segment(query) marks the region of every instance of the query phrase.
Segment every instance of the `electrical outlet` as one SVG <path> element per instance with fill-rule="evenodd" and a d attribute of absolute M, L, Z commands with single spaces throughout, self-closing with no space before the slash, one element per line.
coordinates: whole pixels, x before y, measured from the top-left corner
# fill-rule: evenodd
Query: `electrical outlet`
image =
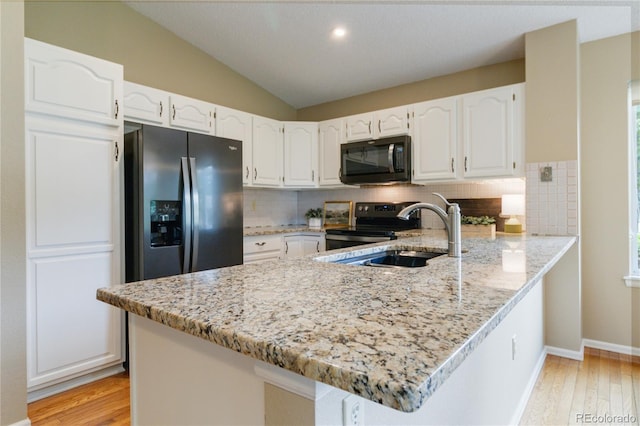
<path fill-rule="evenodd" d="M 364 415 L 364 406 L 360 402 L 359 398 L 355 395 L 351 395 L 343 400 L 343 426 L 361 426 L 365 423 L 363 421 Z"/>
<path fill-rule="evenodd" d="M 540 169 L 540 181 L 543 182 L 551 182 L 552 180 L 552 167 L 550 166 L 545 166 Z"/>
<path fill-rule="evenodd" d="M 518 336 L 514 335 L 512 337 L 512 360 L 514 360 L 516 359 L 516 355 L 517 337 Z"/>

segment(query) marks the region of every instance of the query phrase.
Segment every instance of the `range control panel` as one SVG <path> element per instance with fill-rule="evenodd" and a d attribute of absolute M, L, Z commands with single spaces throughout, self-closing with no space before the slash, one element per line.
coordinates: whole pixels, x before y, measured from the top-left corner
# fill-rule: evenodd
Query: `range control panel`
<path fill-rule="evenodd" d="M 358 218 L 377 218 L 394 217 L 404 208 L 417 202 L 357 202 L 355 205 L 355 216 Z M 415 213 L 417 213 L 419 218 L 419 210 Z"/>

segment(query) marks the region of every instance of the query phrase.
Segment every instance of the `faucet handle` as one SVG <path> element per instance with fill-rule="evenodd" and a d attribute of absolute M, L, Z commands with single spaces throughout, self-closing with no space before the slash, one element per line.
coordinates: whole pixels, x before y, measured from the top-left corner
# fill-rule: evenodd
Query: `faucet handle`
<path fill-rule="evenodd" d="M 447 207 L 450 207 L 454 205 L 456 203 L 450 203 L 444 196 L 439 193 L 434 193 L 436 192 L 432 193 L 432 194 L 438 197 L 444 202 Z"/>

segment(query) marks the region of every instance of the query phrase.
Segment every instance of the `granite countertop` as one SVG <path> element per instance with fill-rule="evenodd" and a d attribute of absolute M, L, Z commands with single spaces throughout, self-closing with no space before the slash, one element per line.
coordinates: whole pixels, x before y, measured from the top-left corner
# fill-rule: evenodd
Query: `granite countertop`
<path fill-rule="evenodd" d="M 324 233 L 324 229 L 312 228 L 305 224 L 301 224 L 299 225 L 266 226 L 250 227 L 245 227 L 243 230 L 243 236 L 258 236 L 271 235 L 291 233 L 308 232 L 319 233 Z"/>
<path fill-rule="evenodd" d="M 363 254 L 388 247 L 445 249 L 446 242 L 441 233 L 424 231 L 419 235 L 387 242 L 307 256 L 302 258 L 244 265 L 99 289 L 98 299 L 118 307 L 266 362 L 399 410 L 409 412 L 417 410 L 422 404 L 575 242 L 577 237 L 539 237 L 523 236 L 463 239 L 462 259 L 441 256 L 431 260 L 426 268 L 402 269 L 375 268 L 329 263 L 355 249 Z"/>

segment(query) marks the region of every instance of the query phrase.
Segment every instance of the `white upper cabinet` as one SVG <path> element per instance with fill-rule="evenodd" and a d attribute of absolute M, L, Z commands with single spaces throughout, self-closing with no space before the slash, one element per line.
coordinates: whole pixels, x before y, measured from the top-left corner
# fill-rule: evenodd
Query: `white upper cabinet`
<path fill-rule="evenodd" d="M 215 106 L 206 102 L 178 95 L 170 94 L 170 109 L 169 124 L 173 127 L 205 133 L 215 134 L 214 118 Z"/>
<path fill-rule="evenodd" d="M 324 121 L 319 123 L 318 142 L 318 154 L 319 186 L 337 186 L 342 185 L 340 178 L 340 146 L 344 139 L 343 136 L 344 120 L 342 119 Z"/>
<path fill-rule="evenodd" d="M 521 142 L 519 136 L 521 129 L 520 121 L 513 120 L 521 109 L 516 106 L 516 102 L 521 102 L 521 85 L 512 85 L 468 94 L 461 97 L 463 119 L 464 177 L 487 177 L 514 176 L 518 171 L 518 164 L 520 160 L 515 156 L 519 153 Z"/>
<path fill-rule="evenodd" d="M 25 111 L 47 114 L 117 127 L 122 121 L 122 85 L 123 67 L 120 65 L 30 39 L 25 38 Z"/>
<path fill-rule="evenodd" d="M 398 135 L 409 134 L 409 114 L 407 105 L 399 107 L 376 111 L 374 114 L 374 138 L 378 138 Z"/>
<path fill-rule="evenodd" d="M 217 107 L 216 116 L 216 135 L 221 137 L 238 140 L 242 140 L 243 158 L 243 185 L 250 185 L 252 181 L 252 136 L 253 132 L 252 123 L 252 117 L 250 114 L 224 107 Z"/>
<path fill-rule="evenodd" d="M 374 117 L 373 113 L 366 113 L 346 117 L 346 137 L 347 141 L 356 141 L 369 139 L 373 139 L 373 125 Z"/>
<path fill-rule="evenodd" d="M 413 118 L 413 174 L 412 181 L 418 182 L 430 180 L 450 180 L 456 178 L 456 167 L 460 167 L 456 163 L 458 133 L 457 129 L 458 123 L 457 117 L 458 97 L 453 97 L 425 102 L 414 105 Z"/>
<path fill-rule="evenodd" d="M 284 186 L 293 187 L 316 187 L 318 180 L 317 172 L 318 156 L 318 124 L 314 122 L 284 122 Z"/>
<path fill-rule="evenodd" d="M 409 134 L 409 115 L 407 106 L 402 106 L 393 108 L 355 115 L 346 117 L 346 135 L 347 141 L 356 141 L 370 139 L 375 139 L 383 137 L 406 134 Z"/>
<path fill-rule="evenodd" d="M 132 121 L 151 124 L 166 127 L 169 125 L 169 94 L 164 91 L 133 83 L 129 82 L 124 82 L 124 115 L 125 119 Z"/>
<path fill-rule="evenodd" d="M 283 171 L 283 131 L 282 122 L 263 117 L 253 116 L 253 140 L 252 144 L 253 180 L 253 185 L 260 186 L 278 187 L 282 185 Z"/>

